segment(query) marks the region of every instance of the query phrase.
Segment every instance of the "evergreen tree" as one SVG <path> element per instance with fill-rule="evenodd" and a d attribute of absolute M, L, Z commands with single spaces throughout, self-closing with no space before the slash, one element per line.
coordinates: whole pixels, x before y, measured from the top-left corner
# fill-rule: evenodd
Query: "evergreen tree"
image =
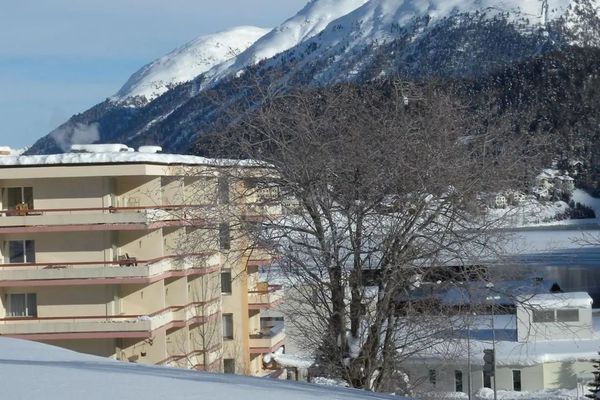
<path fill-rule="evenodd" d="M 596 369 L 592 372 L 594 376 L 594 380 L 589 384 L 589 393 L 585 397 L 592 399 L 596 399 L 600 398 L 600 359 L 595 359 L 593 367 Z"/>

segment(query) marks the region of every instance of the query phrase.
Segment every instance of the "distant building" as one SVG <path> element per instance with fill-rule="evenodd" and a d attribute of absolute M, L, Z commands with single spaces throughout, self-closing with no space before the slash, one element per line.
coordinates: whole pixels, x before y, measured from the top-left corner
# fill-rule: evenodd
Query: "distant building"
<path fill-rule="evenodd" d="M 257 267 L 269 264 L 271 255 L 264 249 L 249 247 L 248 241 L 215 210 L 226 207 L 251 219 L 261 218 L 261 213 L 278 211 L 255 206 L 253 199 L 234 196 L 245 186 L 244 179 L 229 181 L 225 172 L 235 166 L 224 161 L 154 153 L 158 149 L 150 148 L 141 153 L 113 145 L 101 147 L 85 146 L 76 153 L 45 156 L 0 157 L 1 216 L 0 229 L 2 264 L 0 268 L 0 335 L 35 340 L 82 352 L 133 362 L 259 375 L 272 373 L 263 369 L 262 355 L 277 351 L 285 342 L 285 333 L 261 323 L 261 311 L 282 302 L 282 288 L 259 281 Z M 248 164 L 235 170 L 252 177 L 256 167 Z"/>
<path fill-rule="evenodd" d="M 574 389 L 579 381 L 591 379 L 592 364 L 600 347 L 600 332 L 593 330 L 592 298 L 586 293 L 550 293 L 519 297 L 516 306 L 516 315 L 495 315 L 493 332 L 491 315 L 475 317 L 470 330 L 462 330 L 462 337 L 451 338 L 417 355 L 403 365 L 417 391 L 428 392 L 468 392 L 468 360 L 470 354 L 472 394 L 483 387 L 492 387 L 495 378 L 498 390 L 531 391 L 562 388 Z M 496 335 L 495 349 L 496 375 L 484 371 L 483 364 L 484 349 L 493 349 L 492 332 Z"/>

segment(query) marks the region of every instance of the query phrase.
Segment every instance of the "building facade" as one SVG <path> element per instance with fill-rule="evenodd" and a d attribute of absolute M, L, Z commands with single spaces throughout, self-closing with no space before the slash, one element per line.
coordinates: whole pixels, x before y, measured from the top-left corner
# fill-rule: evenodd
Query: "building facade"
<path fill-rule="evenodd" d="M 256 220 L 265 212 L 277 212 L 276 208 L 255 207 L 251 196 L 242 196 L 245 179 L 231 179 L 230 170 L 238 170 L 238 176 L 251 175 L 256 168 L 248 164 L 244 167 L 197 157 L 128 152 L 124 153 L 88 153 L 45 156 L 0 157 L 0 233 L 2 264 L 0 268 L 0 335 L 39 341 L 78 351 L 132 362 L 238 373 L 260 376 L 271 372 L 263 369 L 262 355 L 275 351 L 284 344 L 285 333 L 261 321 L 261 311 L 282 302 L 282 288 L 258 280 L 258 266 L 269 264 L 271 255 L 266 251 L 251 244 L 236 224 L 243 217 Z"/>
<path fill-rule="evenodd" d="M 481 316 L 476 319 L 468 335 L 471 339 L 448 340 L 423 352 L 407 362 L 405 368 L 415 389 L 420 392 L 469 392 L 474 393 L 483 388 L 491 388 L 495 385 L 498 390 L 535 392 L 546 390 L 583 388 L 593 379 L 594 361 L 600 348 L 600 332 L 594 330 L 594 319 L 600 318 L 593 313 L 591 298 L 586 292 L 540 294 L 520 297 L 516 307 L 516 313 L 511 315 Z M 493 362 L 495 366 L 495 374 L 484 366 L 484 353 L 494 351 Z"/>

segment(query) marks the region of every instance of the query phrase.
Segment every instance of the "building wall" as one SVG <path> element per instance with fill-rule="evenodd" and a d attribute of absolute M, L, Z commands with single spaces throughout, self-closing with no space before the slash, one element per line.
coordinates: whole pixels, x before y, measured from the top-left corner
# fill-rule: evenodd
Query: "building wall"
<path fill-rule="evenodd" d="M 525 307 L 517 307 L 517 328 L 518 340 L 521 342 L 528 342 L 559 339 L 564 338 L 565 331 L 574 337 L 585 339 L 593 337 L 592 318 L 592 312 L 591 308 L 579 308 L 579 321 L 575 322 L 551 322 L 541 323 L 532 321 L 532 310 Z"/>
<path fill-rule="evenodd" d="M 589 377 L 594 369 L 593 367 L 593 363 L 589 362 L 573 361 L 575 362 L 562 362 L 545 363 L 543 367 L 544 381 L 544 387 L 551 389 L 559 388 L 574 389 L 577 387 L 577 381 L 578 377 Z"/>
<path fill-rule="evenodd" d="M 136 285 L 132 284 L 119 285 L 119 297 L 121 313 L 125 315 L 144 315 L 153 313 L 162 310 L 166 307 L 164 295 L 164 281 L 159 281 L 149 285 L 140 284 Z"/>
<path fill-rule="evenodd" d="M 64 348 L 78 352 L 83 353 L 96 355 L 104 357 L 115 357 L 117 339 L 79 339 L 77 340 L 60 340 L 40 341 L 43 343 Z"/>
<path fill-rule="evenodd" d="M 577 378 L 588 376 L 593 368 L 590 362 L 554 362 L 532 365 L 518 365 L 498 366 L 496 372 L 497 390 L 514 390 L 513 381 L 513 370 L 521 370 L 521 391 L 533 392 L 548 389 L 574 389 L 577 385 Z M 456 388 L 455 383 L 455 371 L 460 370 L 463 374 L 463 392 L 467 393 L 468 387 L 467 377 L 468 369 L 467 364 L 435 361 L 430 362 L 414 361 L 408 361 L 402 365 L 409 375 L 411 383 L 417 392 L 454 392 Z M 483 387 L 483 371 L 481 365 L 472 365 L 471 371 L 472 383 L 472 393 L 476 392 Z M 429 370 L 436 370 L 436 385 L 432 384 L 429 379 Z"/>
<path fill-rule="evenodd" d="M 7 294 L 33 292 L 37 294 L 38 317 L 145 316 L 170 307 L 189 306 L 181 310 L 170 309 L 174 316 L 170 323 L 148 332 L 148 337 L 105 338 L 109 335 L 121 335 L 118 331 L 105 332 L 96 339 L 45 340 L 49 343 L 87 353 L 147 364 L 168 362 L 174 365 L 222 371 L 222 358 L 235 358 L 237 373 L 262 374 L 262 355 L 249 355 L 250 335 L 260 332 L 260 312 L 248 310 L 248 289 L 257 286 L 256 268 L 248 272 L 244 255 L 247 244 L 238 232 L 231 231 L 231 250 L 220 249 L 218 224 L 227 218 L 215 220 L 225 208 L 234 213 L 240 213 L 244 208 L 241 204 L 216 205 L 219 172 L 214 168 L 198 167 L 195 175 L 181 176 L 182 169 L 189 173 L 189 168 L 149 165 L 99 165 L 95 166 L 55 166 L 42 168 L 26 167 L 16 169 L 0 168 L 0 187 L 33 186 L 34 209 L 105 208 L 101 210 L 76 211 L 86 218 L 73 218 L 70 210 L 58 212 L 69 216 L 55 219 L 35 215 L 9 217 L 27 224 L 34 220 L 44 224 L 53 224 L 54 230 L 72 224 L 113 222 L 119 220 L 118 225 L 105 226 L 106 231 L 5 233 L 15 230 L 16 223 L 0 225 L 0 243 L 10 240 L 35 240 L 36 266 L 23 266 L 29 269 L 44 268 L 44 263 L 65 264 L 64 268 L 86 268 L 75 263 L 111 263 L 126 255 L 145 261 L 172 255 L 201 252 L 214 253 L 207 262 L 199 258 L 196 267 L 221 267 L 233 272 L 232 294 L 221 296 L 220 271 L 215 271 L 203 276 L 194 275 L 168 278 L 149 284 L 121 282 L 109 285 L 90 281 L 73 285 L 67 281 L 34 287 L 0 287 L 0 317 L 6 317 Z M 101 219 L 110 214 L 136 212 L 135 207 L 148 207 L 185 204 L 208 206 L 187 215 L 207 223 L 192 229 L 181 227 L 129 230 L 122 225 L 136 220 L 136 228 L 147 222 L 141 218 Z M 233 313 L 234 340 L 223 342 L 222 313 Z M 238 202 L 239 187 L 231 185 L 230 203 Z M 107 207 L 132 207 L 132 210 L 112 210 Z M 187 319 L 203 313 L 205 318 Z M 106 268 L 128 268 L 114 264 Z M 194 307 L 188 305 L 195 302 L 205 302 Z M 96 212 L 99 221 L 90 220 Z M 4 256 L 4 246 L 0 246 L 0 255 Z M 144 336 L 146 332 L 142 331 L 134 334 Z"/>

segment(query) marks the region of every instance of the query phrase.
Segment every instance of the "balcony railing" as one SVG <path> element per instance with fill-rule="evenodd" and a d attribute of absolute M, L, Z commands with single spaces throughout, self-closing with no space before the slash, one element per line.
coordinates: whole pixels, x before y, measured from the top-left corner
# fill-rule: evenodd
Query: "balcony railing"
<path fill-rule="evenodd" d="M 266 282 L 261 282 L 257 284 L 255 289 L 248 292 L 248 308 L 251 310 L 257 310 L 273 308 L 283 302 L 284 291 L 282 285 L 270 285 Z"/>
<path fill-rule="evenodd" d="M 248 267 L 257 267 L 269 265 L 273 262 L 274 256 L 274 251 L 268 247 L 264 247 L 260 246 L 261 247 L 256 247 L 250 250 L 250 252 L 247 264 Z"/>
<path fill-rule="evenodd" d="M 285 331 L 283 326 L 278 326 L 271 329 L 255 334 L 250 334 L 250 353 L 255 354 L 261 354 L 273 352 L 283 345 L 285 342 Z"/>
<path fill-rule="evenodd" d="M 182 255 L 173 255 L 147 260 L 139 260 L 135 257 L 127 256 L 115 261 L 64 262 L 38 263 L 0 264 L 0 281 L 42 280 L 116 278 L 130 278 L 134 277 L 147 278 L 169 273 L 187 273 L 191 271 L 209 273 L 220 266 L 211 264 L 220 258 L 211 257 L 215 254 L 208 252 L 206 253 L 194 253 Z"/>
<path fill-rule="evenodd" d="M 18 209 L 0 210 L 0 216 L 5 217 L 0 219 L 0 227 L 33 226 L 64 225 L 79 225 L 103 223 L 108 224 L 121 224 L 130 223 L 148 224 L 156 222 L 187 220 L 208 220 L 207 213 L 214 206 L 200 205 L 170 205 L 166 206 L 153 205 L 149 206 L 121 207 L 62 208 L 42 209 Z"/>
<path fill-rule="evenodd" d="M 99 336 L 106 334 L 115 337 L 150 337 L 153 331 L 168 325 L 177 326 L 183 326 L 191 324 L 203 323 L 219 313 L 219 303 L 217 298 L 206 302 L 197 302 L 182 306 L 172 306 L 150 314 L 144 315 L 85 316 L 59 317 L 10 317 L 0 319 L 0 335 L 13 336 L 50 335 L 57 335 L 64 334 L 73 335 L 90 333 Z"/>

